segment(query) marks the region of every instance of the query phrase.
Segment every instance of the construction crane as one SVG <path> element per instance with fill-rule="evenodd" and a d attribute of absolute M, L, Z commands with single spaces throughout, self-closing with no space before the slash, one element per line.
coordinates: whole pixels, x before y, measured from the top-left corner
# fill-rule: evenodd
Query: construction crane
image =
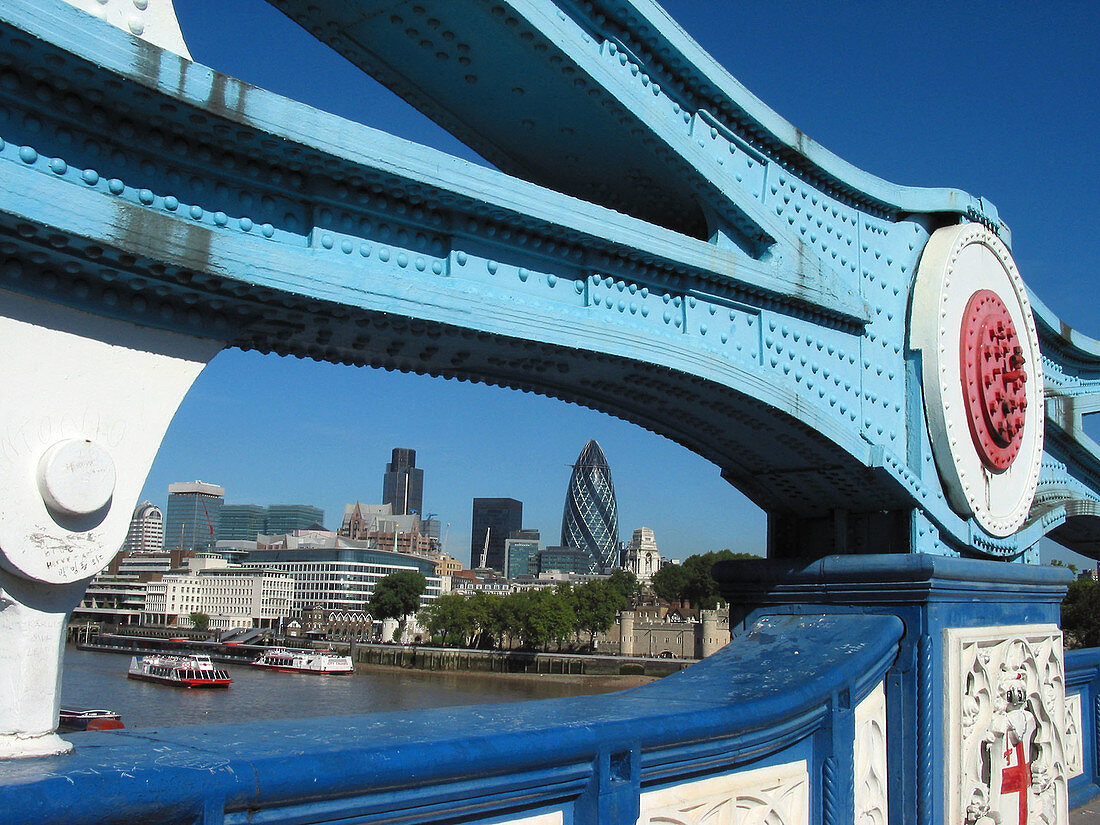
<path fill-rule="evenodd" d="M 479 569 L 487 569 L 487 554 L 489 545 L 491 530 L 491 526 L 486 528 L 485 538 L 480 558 Z"/>

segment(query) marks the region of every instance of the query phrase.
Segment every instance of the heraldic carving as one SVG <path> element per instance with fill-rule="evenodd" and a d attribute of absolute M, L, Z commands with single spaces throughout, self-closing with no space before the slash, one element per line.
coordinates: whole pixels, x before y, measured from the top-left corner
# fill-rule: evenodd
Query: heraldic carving
<path fill-rule="evenodd" d="M 948 748 L 948 822 L 964 825 L 1065 825 L 1068 821 L 1067 772 L 1063 738 L 1066 725 L 1062 635 L 1054 625 L 1023 626 L 946 630 L 948 655 L 946 733 Z"/>

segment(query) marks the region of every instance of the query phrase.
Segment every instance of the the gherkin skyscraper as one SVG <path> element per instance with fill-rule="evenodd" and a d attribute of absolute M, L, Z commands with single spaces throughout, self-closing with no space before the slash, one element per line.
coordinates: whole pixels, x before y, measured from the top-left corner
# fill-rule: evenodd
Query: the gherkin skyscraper
<path fill-rule="evenodd" d="M 579 549 L 591 556 L 591 572 L 607 572 L 618 565 L 618 525 L 617 506 L 610 468 L 600 447 L 595 440 L 590 440 L 583 448 L 573 468 L 567 491 L 563 516 L 561 546 Z"/>

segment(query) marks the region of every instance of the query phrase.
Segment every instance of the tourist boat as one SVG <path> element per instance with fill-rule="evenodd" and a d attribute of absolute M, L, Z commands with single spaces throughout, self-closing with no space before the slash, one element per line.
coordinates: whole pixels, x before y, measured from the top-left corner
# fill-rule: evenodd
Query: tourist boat
<path fill-rule="evenodd" d="M 330 651 L 292 650 L 281 648 L 269 648 L 258 659 L 252 662 L 254 666 L 273 670 L 317 674 L 350 674 L 354 672 L 354 667 L 350 656 L 338 655 Z"/>
<path fill-rule="evenodd" d="M 105 709 L 91 709 L 62 706 L 59 712 L 58 732 L 71 732 L 105 730 L 119 729 L 124 727 L 119 714 Z"/>
<path fill-rule="evenodd" d="M 154 655 L 132 658 L 128 673 L 129 678 L 189 688 L 227 688 L 232 681 L 227 670 L 216 668 L 208 655 L 202 654 L 193 654 L 185 656 Z"/>

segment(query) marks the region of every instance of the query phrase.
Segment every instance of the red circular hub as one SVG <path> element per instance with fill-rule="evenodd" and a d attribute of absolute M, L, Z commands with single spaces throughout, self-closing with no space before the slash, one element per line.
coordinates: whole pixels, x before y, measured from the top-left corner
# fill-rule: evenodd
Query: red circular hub
<path fill-rule="evenodd" d="M 1002 472 L 1010 466 L 1020 449 L 1027 405 L 1025 361 L 1021 344 L 1007 309 L 999 297 L 991 290 L 980 290 L 972 295 L 964 312 L 960 339 L 961 349 L 961 374 L 968 421 L 974 444 L 984 465 L 994 472 Z"/>

